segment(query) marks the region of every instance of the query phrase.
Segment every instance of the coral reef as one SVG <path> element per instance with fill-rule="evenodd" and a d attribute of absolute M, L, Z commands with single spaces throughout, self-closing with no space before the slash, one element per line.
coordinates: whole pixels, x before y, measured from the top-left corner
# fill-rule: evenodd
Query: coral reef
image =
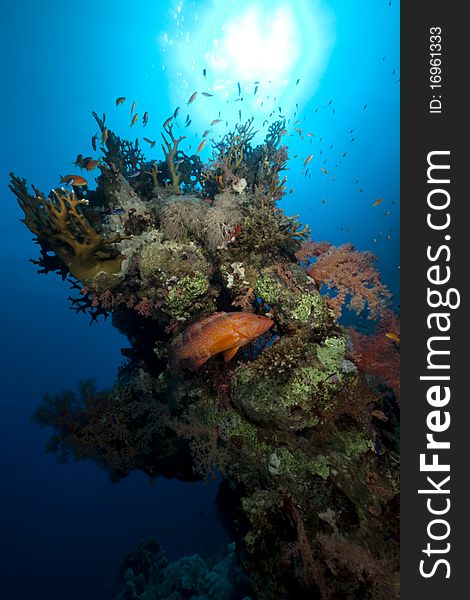
<path fill-rule="evenodd" d="M 96 190 L 53 190 L 49 196 L 28 193 L 25 181 L 13 175 L 11 187 L 25 213 L 25 223 L 39 240 L 41 271 L 68 277 L 79 297 L 71 298 L 73 310 L 90 313 L 92 321 L 106 315 L 130 343 L 122 352 L 126 360 L 111 390 L 97 391 L 92 382 L 83 382 L 76 391 L 48 395 L 35 413 L 36 422 L 53 430 L 48 449 L 62 459 L 93 459 L 116 480 L 138 469 L 152 478 L 162 476 L 191 481 L 211 477 L 216 470 L 222 478 L 221 505 L 230 519 L 235 543 L 223 568 L 208 566 L 197 556 L 170 565 L 155 542 L 147 542 L 128 557 L 122 571 L 125 588 L 119 598 L 237 598 L 235 578 L 221 574 L 235 569 L 235 554 L 254 587 L 249 597 L 265 600 L 308 598 L 350 598 L 378 600 L 397 597 L 398 541 L 397 375 L 399 342 L 397 321 L 388 308 L 390 294 L 380 280 L 373 254 L 309 239 L 310 229 L 276 206 L 285 191 L 282 175 L 288 157 L 283 120 L 272 124 L 262 144 L 254 146 L 254 120 L 241 124 L 214 144 L 213 156 L 206 165 L 181 149 L 184 136 L 175 138 L 170 118 L 163 126 L 163 159 L 145 160 L 138 143 L 119 139 L 94 112 L 101 131 L 103 155 Z M 217 332 L 217 347 L 212 347 L 214 335 L 189 340 L 206 359 L 173 369 L 172 351 L 213 314 L 240 311 L 274 324 L 262 334 L 242 337 L 237 353 L 226 363 L 218 352 L 230 348 L 224 329 Z M 371 338 L 343 326 L 339 319 L 344 306 L 382 321 Z"/>
<path fill-rule="evenodd" d="M 124 583 L 124 588 L 116 600 L 188 600 L 251 600 L 247 595 L 241 596 L 239 590 L 250 591 L 248 583 L 245 579 L 238 565 L 234 544 L 228 546 L 225 556 L 213 565 L 208 565 L 199 555 L 195 555 L 181 558 L 174 562 L 169 562 L 164 552 L 158 543 L 153 538 L 139 544 L 126 558 L 120 570 L 120 576 Z"/>

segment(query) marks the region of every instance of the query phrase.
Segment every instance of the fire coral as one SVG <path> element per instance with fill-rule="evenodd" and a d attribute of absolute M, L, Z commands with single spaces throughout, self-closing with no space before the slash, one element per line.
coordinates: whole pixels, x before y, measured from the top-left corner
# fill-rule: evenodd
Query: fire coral
<path fill-rule="evenodd" d="M 111 250 L 109 246 L 126 238 L 119 235 L 106 239 L 96 232 L 78 207 L 88 204 L 87 199 L 79 199 L 74 192 L 70 193 L 64 189 L 53 190 L 48 198 L 33 186 L 35 195 L 29 194 L 25 179 L 20 179 L 10 172 L 11 182 L 9 187 L 16 196 L 19 204 L 25 215 L 23 221 L 33 234 L 62 260 L 70 271 L 76 278 L 85 283 L 101 271 L 111 274 L 118 273 L 121 269 L 122 261 L 124 257 Z"/>

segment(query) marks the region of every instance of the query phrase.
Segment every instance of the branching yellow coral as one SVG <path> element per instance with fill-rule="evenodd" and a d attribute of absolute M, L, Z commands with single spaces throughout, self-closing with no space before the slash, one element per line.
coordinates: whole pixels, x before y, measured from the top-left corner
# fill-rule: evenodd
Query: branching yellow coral
<path fill-rule="evenodd" d="M 80 210 L 79 206 L 87 204 L 87 200 L 78 198 L 74 192 L 70 193 L 66 189 L 52 190 L 50 198 L 45 196 L 33 185 L 34 195 L 29 194 L 25 178 L 21 179 L 10 173 L 11 181 L 10 188 L 17 198 L 25 216 L 23 221 L 33 234 L 37 236 L 38 240 L 49 246 L 66 265 L 72 274 L 84 283 L 92 278 L 101 271 L 112 274 L 118 273 L 121 269 L 123 257 L 109 248 L 110 245 L 126 239 L 119 235 L 106 239 L 97 233 Z"/>
<path fill-rule="evenodd" d="M 178 166 L 174 161 L 178 148 L 179 144 L 186 136 L 175 137 L 172 131 L 174 125 L 168 124 L 164 124 L 164 129 L 169 139 L 162 133 L 162 137 L 165 145 L 162 144 L 162 148 L 165 156 L 168 169 L 171 177 L 172 183 L 171 188 L 174 193 L 180 193 L 180 182 L 178 170 Z"/>

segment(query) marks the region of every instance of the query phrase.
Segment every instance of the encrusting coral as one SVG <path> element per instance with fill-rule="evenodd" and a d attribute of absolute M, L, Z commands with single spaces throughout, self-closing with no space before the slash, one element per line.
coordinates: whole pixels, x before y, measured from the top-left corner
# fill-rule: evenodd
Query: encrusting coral
<path fill-rule="evenodd" d="M 252 118 L 214 144 L 212 159 L 205 166 L 197 155 L 186 156 L 169 120 L 164 126 L 163 160 L 146 160 L 137 142 L 119 139 L 94 112 L 102 134 L 102 161 L 96 189 L 54 190 L 46 197 L 37 190 L 30 196 L 25 181 L 13 175 L 11 187 L 25 214 L 25 222 L 41 246 L 40 268 L 66 276 L 80 296 L 71 299 L 74 311 L 90 311 L 91 320 L 111 314 L 113 325 L 130 340 L 123 352 L 126 360 L 112 389 L 98 393 L 91 381 L 81 384 L 79 391 L 46 396 L 34 419 L 54 431 L 48 448 L 62 458 L 93 459 L 116 480 L 138 469 L 154 479 L 161 475 L 189 481 L 210 477 L 216 469 L 222 478 L 221 502 L 233 524 L 237 553 L 253 586 L 250 597 L 266 600 L 340 597 L 365 600 L 397 598 L 398 545 L 397 374 L 399 341 L 397 320 L 388 312 L 389 292 L 380 280 L 373 254 L 309 240 L 310 229 L 276 206 L 286 189 L 282 173 L 288 161 L 287 147 L 281 144 L 287 131 L 284 120 L 272 124 L 263 142 L 256 146 Z M 132 557 L 123 568 L 124 590 L 119 598 L 161 597 L 151 590 L 165 589 L 168 597 L 188 597 L 185 591 L 162 583 L 172 572 L 171 565 L 154 566 L 159 549 L 145 546 L 139 554 L 151 552 L 141 571 Z M 247 336 L 237 328 L 238 340 L 231 342 L 232 331 L 206 332 L 202 325 L 214 322 L 214 313 L 229 315 L 241 309 L 245 322 L 262 317 L 270 326 Z M 345 305 L 359 314 L 383 320 L 372 338 L 344 327 L 338 319 Z M 193 587 L 201 597 L 226 598 L 216 585 L 207 587 L 198 580 Z M 178 355 L 179 370 L 173 369 L 175 340 L 186 345 Z M 204 564 L 194 562 L 206 581 L 216 576 Z"/>

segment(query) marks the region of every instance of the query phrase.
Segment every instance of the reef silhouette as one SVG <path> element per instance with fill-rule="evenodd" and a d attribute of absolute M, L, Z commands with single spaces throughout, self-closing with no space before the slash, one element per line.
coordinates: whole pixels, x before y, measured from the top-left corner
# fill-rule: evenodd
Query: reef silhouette
<path fill-rule="evenodd" d="M 238 561 L 251 580 L 253 595 L 261 600 L 316 598 L 398 599 L 399 538 L 398 387 L 399 344 L 398 322 L 389 309 L 390 294 L 374 266 L 375 257 L 348 244 L 338 247 L 310 240 L 310 229 L 276 206 L 285 193 L 283 174 L 288 160 L 285 120 L 272 123 L 262 143 L 255 145 L 254 120 L 250 119 L 213 144 L 212 158 L 204 164 L 197 154 L 188 155 L 181 149 L 184 136 L 175 137 L 171 120 L 163 126 L 163 160 L 147 160 L 138 143 L 120 138 L 93 112 L 101 132 L 102 152 L 96 190 L 76 185 L 71 192 L 59 187 L 46 195 L 13 174 L 10 186 L 25 214 L 24 222 L 41 246 L 40 272 L 55 272 L 68 279 L 79 296 L 71 299 L 73 310 L 90 313 L 92 320 L 111 315 L 113 325 L 127 337 L 130 346 L 122 351 L 126 360 L 112 389 L 98 392 L 91 381 L 81 383 L 78 391 L 47 395 L 35 414 L 35 421 L 54 430 L 48 446 L 61 459 L 94 459 L 116 481 L 137 469 L 153 478 L 163 475 L 191 482 L 220 473 Z M 240 348 L 230 361 L 214 355 L 196 370 L 170 368 L 169 351 L 174 340 L 185 340 L 183 332 L 213 314 L 239 312 L 269 317 L 275 325 Z M 156 567 L 139 578 L 139 561 L 124 570 L 125 588 L 119 598 L 158 598 Z M 341 325 L 339 318 L 344 307 L 377 321 L 379 327 L 370 336 Z M 202 336 L 196 344 L 211 343 Z"/>

